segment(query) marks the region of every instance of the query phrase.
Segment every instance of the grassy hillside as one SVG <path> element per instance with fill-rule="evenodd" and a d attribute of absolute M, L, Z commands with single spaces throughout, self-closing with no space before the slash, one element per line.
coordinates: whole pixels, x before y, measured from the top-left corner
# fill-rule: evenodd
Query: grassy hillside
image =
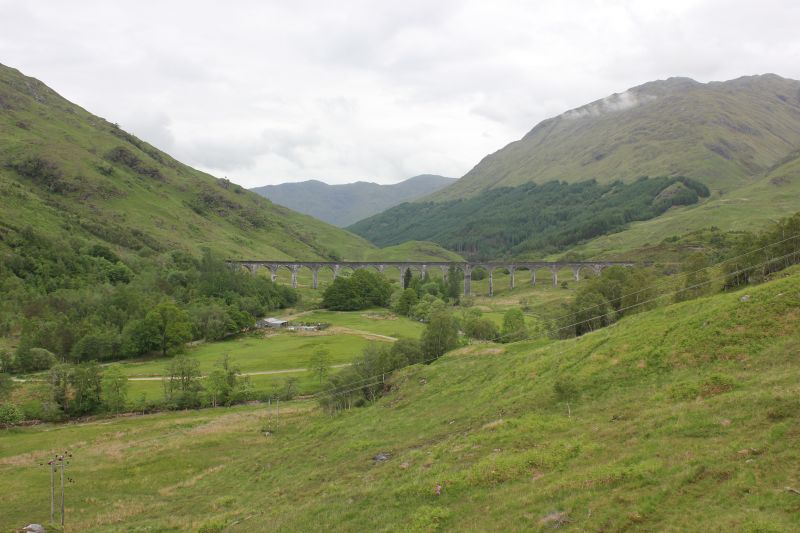
<path fill-rule="evenodd" d="M 331 419 L 303 403 L 282 406 L 280 416 L 262 406 L 122 418 L 109 421 L 15 429 L 5 434 L 0 455 L 0 485 L 4 494 L 3 527 L 44 520 L 48 512 L 48 471 L 35 465 L 49 454 L 66 448 L 73 452 L 67 516 L 73 530 L 102 527 L 106 531 L 140 530 L 219 531 L 344 531 L 535 531 L 563 527 L 595 531 L 794 531 L 800 528 L 798 459 L 800 430 L 797 352 L 800 347 L 800 273 L 796 269 L 765 285 L 666 307 L 625 318 L 614 326 L 573 340 L 500 346 L 477 344 L 449 354 L 432 365 L 411 367 L 392 378 L 390 392 L 376 406 L 349 411 Z"/>
<path fill-rule="evenodd" d="M 143 254 L 179 249 L 196 252 L 202 245 L 230 257 L 252 256 L 279 259 L 317 259 L 335 255 L 357 259 L 370 245 L 360 238 L 314 219 L 276 205 L 226 180 L 220 180 L 191 168 L 100 118 L 67 101 L 37 80 L 24 76 L 14 69 L 0 65 L 0 195 L 3 199 L 3 208 L 0 212 L 0 236 L 7 240 L 9 234 L 28 226 L 57 239 L 80 237 L 105 242 L 120 250 Z"/>
<path fill-rule="evenodd" d="M 398 244 L 378 249 L 372 249 L 367 251 L 363 258 L 366 261 L 402 261 L 406 260 L 425 261 L 454 261 L 456 262 L 463 261 L 463 257 L 455 252 L 448 250 L 433 242 L 408 240 Z"/>
<path fill-rule="evenodd" d="M 494 187 L 518 185 L 529 182 L 543 183 L 553 180 L 580 181 L 594 178 L 601 182 L 620 180 L 629 181 L 643 175 L 658 176 L 681 175 L 701 180 L 712 189 L 727 192 L 749 184 L 753 177 L 768 170 L 800 146 L 800 82 L 769 74 L 704 84 L 685 78 L 675 78 L 647 83 L 569 111 L 540 123 L 523 138 L 486 157 L 455 184 L 428 198 L 437 201 L 473 196 Z"/>
<path fill-rule="evenodd" d="M 331 260 L 383 259 L 379 250 L 358 236 L 275 204 L 224 179 L 217 179 L 189 167 L 104 120 L 68 102 L 40 82 L 0 64 L 0 294 L 0 351 L 14 356 L 3 364 L 4 371 L 46 368 L 55 361 L 113 360 L 122 357 L 139 357 L 155 351 L 158 337 L 162 339 L 158 352 L 176 351 L 187 341 L 217 340 L 253 325 L 256 318 L 297 302 L 295 292 L 273 285 L 266 278 L 228 270 L 224 258 Z M 393 260 L 438 257 L 441 251 L 428 244 L 388 252 Z M 171 340 L 156 334 L 158 313 L 166 313 L 176 325 Z"/>
<path fill-rule="evenodd" d="M 351 229 L 382 246 L 408 239 L 429 239 L 461 253 L 474 254 L 482 247 L 519 254 L 524 251 L 539 257 L 566 247 L 583 257 L 616 258 L 630 256 L 672 237 L 714 226 L 726 231 L 758 228 L 800 209 L 797 198 L 800 191 L 800 82 L 769 74 L 703 84 L 682 77 L 648 83 L 570 111 L 539 124 L 522 139 L 488 156 L 455 184 L 417 202 L 401 205 L 353 225 Z M 602 216 L 589 222 L 594 230 L 555 247 L 530 244 L 544 238 L 541 227 L 530 232 L 530 220 L 548 218 L 547 231 L 558 233 L 576 222 L 566 206 L 557 217 L 545 217 L 548 208 L 558 207 L 558 199 L 533 198 L 523 216 L 514 218 L 508 207 L 526 200 L 525 188 L 560 181 L 580 186 L 594 180 L 604 185 L 619 180 L 630 183 L 642 176 L 687 176 L 708 186 L 711 196 L 693 205 L 674 207 L 657 217 L 630 216 L 612 224 Z M 545 201 L 546 206 L 536 206 L 536 200 Z M 584 217 L 594 211 L 581 209 Z"/>
<path fill-rule="evenodd" d="M 317 180 L 256 187 L 251 190 L 271 200 L 276 203 L 335 225 L 344 227 L 403 202 L 411 201 L 439 190 L 453 183 L 456 179 L 427 174 L 413 177 L 395 184 L 387 185 L 361 181 L 347 184 L 330 185 Z"/>
<path fill-rule="evenodd" d="M 715 226 L 727 231 L 748 231 L 770 225 L 780 218 L 800 210 L 800 156 L 794 154 L 751 183 L 728 194 L 713 192 L 711 198 L 696 205 L 674 207 L 661 216 L 647 221 L 635 222 L 621 232 L 600 237 L 580 246 L 574 247 L 572 251 L 586 257 L 630 257 L 630 250 L 638 250 L 646 255 L 649 248 L 669 238 L 682 235 L 700 229 Z"/>

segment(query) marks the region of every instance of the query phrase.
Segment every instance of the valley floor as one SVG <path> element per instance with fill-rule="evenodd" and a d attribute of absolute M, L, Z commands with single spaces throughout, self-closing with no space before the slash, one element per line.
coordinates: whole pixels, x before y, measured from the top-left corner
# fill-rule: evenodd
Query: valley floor
<path fill-rule="evenodd" d="M 5 430 L 0 439 L 0 492 L 4 495 L 0 521 L 5 528 L 46 520 L 49 512 L 49 470 L 38 464 L 59 449 L 74 453 L 69 475 L 76 481 L 67 487 L 67 530 L 140 531 L 531 531 L 563 527 L 594 531 L 796 531 L 800 526 L 800 446 L 800 366 L 800 272 L 763 285 L 670 306 L 626 318 L 615 325 L 574 340 L 506 345 L 505 350 L 461 349 L 428 366 L 411 366 L 393 376 L 389 393 L 376 404 L 330 417 L 308 402 L 292 402 L 277 413 L 263 405 L 171 413 Z"/>

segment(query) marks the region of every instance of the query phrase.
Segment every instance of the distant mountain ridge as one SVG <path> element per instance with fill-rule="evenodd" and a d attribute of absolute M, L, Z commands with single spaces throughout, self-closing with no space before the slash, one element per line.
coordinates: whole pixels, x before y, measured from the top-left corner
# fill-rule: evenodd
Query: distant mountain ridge
<path fill-rule="evenodd" d="M 408 239 L 429 240 L 462 253 L 480 253 L 483 248 L 497 253 L 526 251 L 534 256 L 548 253 L 548 248 L 540 245 L 539 233 L 562 232 L 575 225 L 569 214 L 572 205 L 551 214 L 551 220 L 530 239 L 520 229 L 543 219 L 542 211 L 558 206 L 563 199 L 556 197 L 543 209 L 539 195 L 561 183 L 594 189 L 590 184 L 633 184 L 643 176 L 673 179 L 683 177 L 702 183 L 710 192 L 694 201 L 676 205 L 650 219 L 625 208 L 599 216 L 607 200 L 588 197 L 582 216 L 593 212 L 598 218 L 586 221 L 585 227 L 604 228 L 602 234 L 582 230 L 568 232 L 585 240 L 570 239 L 559 244 L 590 257 L 621 257 L 628 251 L 659 242 L 668 237 L 714 226 L 724 230 L 748 230 L 769 224 L 776 219 L 800 211 L 800 81 L 769 74 L 704 84 L 688 78 L 673 78 L 646 83 L 541 121 L 526 136 L 487 156 L 453 185 L 423 198 L 398 206 L 348 227 L 380 246 Z"/>
<path fill-rule="evenodd" d="M 330 185 L 317 180 L 263 186 L 250 189 L 276 203 L 340 227 L 344 227 L 404 202 L 411 201 L 435 192 L 454 183 L 456 179 L 436 175 L 424 174 L 412 177 L 396 184 L 386 185 L 361 181 L 353 183 L 337 185 Z"/>

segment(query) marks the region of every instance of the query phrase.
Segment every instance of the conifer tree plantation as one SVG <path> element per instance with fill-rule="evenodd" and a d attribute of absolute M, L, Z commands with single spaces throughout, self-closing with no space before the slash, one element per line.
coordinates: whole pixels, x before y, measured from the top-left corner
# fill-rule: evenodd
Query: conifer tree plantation
<path fill-rule="evenodd" d="M 787 0 L 757 3 L 592 1 L 558 2 L 265 2 L 147 4 L 0 0 L 0 530 L 31 533 L 124 532 L 534 532 L 538 531 L 786 533 L 800 531 L 800 131 L 799 8 Z"/>

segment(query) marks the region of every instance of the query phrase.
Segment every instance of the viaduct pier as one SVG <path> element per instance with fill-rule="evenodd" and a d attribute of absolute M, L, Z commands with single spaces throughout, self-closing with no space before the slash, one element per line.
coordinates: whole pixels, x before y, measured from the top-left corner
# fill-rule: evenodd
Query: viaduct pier
<path fill-rule="evenodd" d="M 536 271 L 542 269 L 550 270 L 553 285 L 558 286 L 558 271 L 562 269 L 572 269 L 575 281 L 580 281 L 581 271 L 585 269 L 595 274 L 599 274 L 605 268 L 613 266 L 632 267 L 634 262 L 604 261 L 578 262 L 528 262 L 524 261 L 494 262 L 475 262 L 395 261 L 360 262 L 340 261 L 332 262 L 310 261 L 233 260 L 226 262 L 233 267 L 245 268 L 255 275 L 261 267 L 269 270 L 273 281 L 277 279 L 279 268 L 290 270 L 292 287 L 296 288 L 299 270 L 306 268 L 312 272 L 312 285 L 314 289 L 318 288 L 318 275 L 321 269 L 331 269 L 334 281 L 346 268 L 352 271 L 371 268 L 383 273 L 386 268 L 399 268 L 401 286 L 407 270 L 417 271 L 424 276 L 429 270 L 440 269 L 446 280 L 451 267 L 464 273 L 464 295 L 470 295 L 473 270 L 480 268 L 485 269 L 488 274 L 489 286 L 489 294 L 493 295 L 493 272 L 498 269 L 504 269 L 509 272 L 511 289 L 516 285 L 516 273 L 526 270 L 530 272 L 532 285 L 536 285 Z"/>

